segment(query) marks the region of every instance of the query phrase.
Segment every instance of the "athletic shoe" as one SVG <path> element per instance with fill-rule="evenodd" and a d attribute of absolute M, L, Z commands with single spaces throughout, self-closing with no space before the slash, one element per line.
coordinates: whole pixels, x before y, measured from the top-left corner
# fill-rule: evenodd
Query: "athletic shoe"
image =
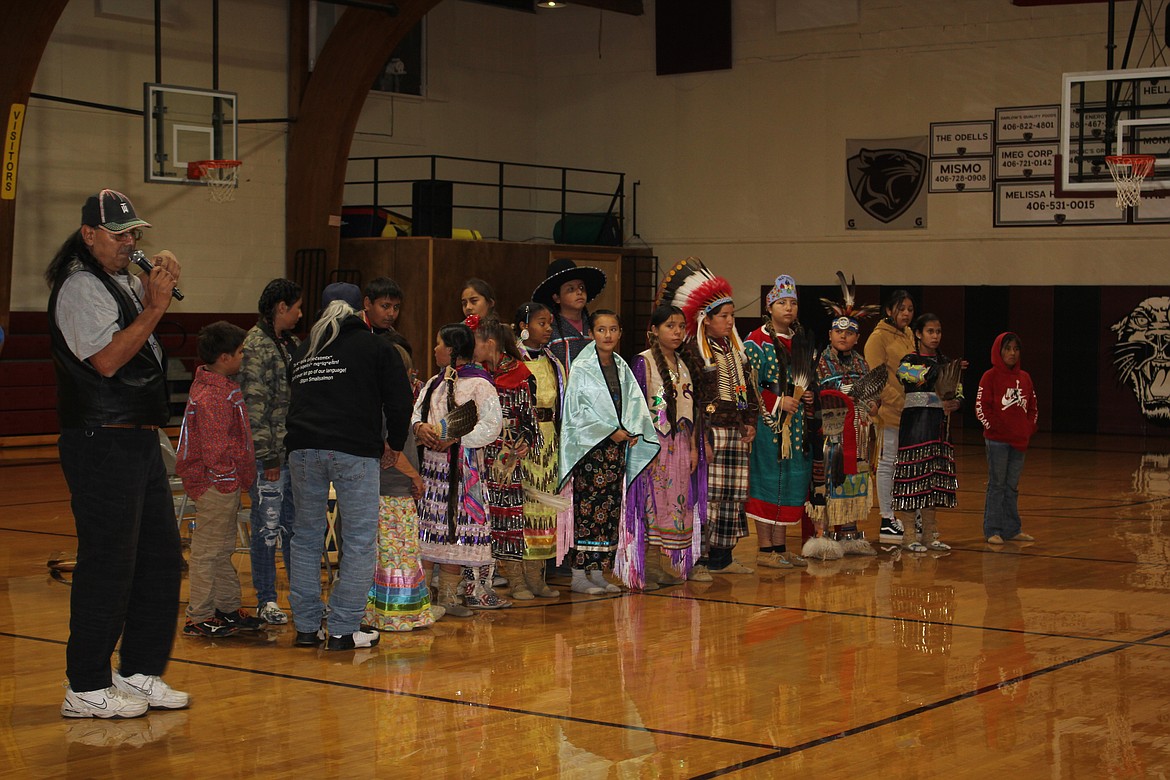
<path fill-rule="evenodd" d="M 305 632 L 297 631 L 293 644 L 295 647 L 318 647 L 327 637 L 326 633 L 323 628 L 316 631 L 309 631 Z"/>
<path fill-rule="evenodd" d="M 879 533 L 879 542 L 901 543 L 904 535 L 904 529 L 900 520 L 895 517 L 894 518 L 882 517 Z"/>
<path fill-rule="evenodd" d="M 117 687 L 113 685 L 104 689 L 85 692 L 76 692 L 67 686 L 64 701 L 61 707 L 61 715 L 68 718 L 132 718 L 144 715 L 149 708 L 149 702 L 141 695 L 128 693 Z"/>
<path fill-rule="evenodd" d="M 128 677 L 122 677 L 117 673 L 113 673 L 113 685 L 128 695 L 135 695 L 143 697 L 151 708 L 158 709 L 182 709 L 188 707 L 190 698 L 187 693 L 173 689 L 157 675 L 134 674 Z"/>
<path fill-rule="evenodd" d="M 1000 545 L 1004 544 L 1004 540 L 1000 534 L 996 534 L 987 538 L 987 543 L 994 545 Z"/>
<path fill-rule="evenodd" d="M 266 623 L 272 625 L 280 625 L 287 624 L 288 620 L 288 616 L 279 606 L 276 602 L 269 601 L 258 607 L 257 612 L 258 617 Z"/>
<path fill-rule="evenodd" d="M 906 550 L 913 553 L 923 553 L 927 551 L 927 547 L 919 541 L 915 540 L 903 546 Z"/>
<path fill-rule="evenodd" d="M 218 638 L 224 638 L 236 635 L 239 629 L 222 621 L 218 618 L 212 618 L 205 621 L 195 622 L 190 619 L 187 620 L 182 632 L 184 636 Z"/>
<path fill-rule="evenodd" d="M 326 641 L 325 649 L 331 651 L 341 651 L 372 647 L 378 644 L 380 640 L 380 634 L 376 631 L 365 631 L 359 630 L 351 634 L 329 635 Z"/>
<path fill-rule="evenodd" d="M 702 582 L 712 582 L 713 579 L 707 566 L 700 564 L 696 564 L 690 571 L 687 578 L 689 581 Z"/>
<path fill-rule="evenodd" d="M 711 570 L 712 573 L 725 574 L 750 574 L 755 573 L 753 569 L 742 564 L 737 561 L 733 560 L 729 564 L 721 569 L 717 569 Z"/>
<path fill-rule="evenodd" d="M 930 542 L 925 546 L 934 551 L 947 551 L 951 550 L 951 546 L 936 538 Z"/>
<path fill-rule="evenodd" d="M 228 612 L 216 611 L 216 617 L 224 624 L 235 627 L 237 630 L 254 631 L 261 629 L 266 623 L 263 619 L 250 615 L 242 609 L 238 609 L 234 612 Z"/>
<path fill-rule="evenodd" d="M 1035 537 L 1029 534 L 1021 532 L 1016 535 L 1012 537 L 1010 541 L 1017 542 L 1031 542 L 1035 541 Z"/>

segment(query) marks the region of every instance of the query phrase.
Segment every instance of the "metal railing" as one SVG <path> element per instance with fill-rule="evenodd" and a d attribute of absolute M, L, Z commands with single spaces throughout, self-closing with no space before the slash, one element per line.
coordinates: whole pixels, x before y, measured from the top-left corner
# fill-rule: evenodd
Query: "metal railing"
<path fill-rule="evenodd" d="M 345 205 L 376 206 L 393 212 L 412 208 L 411 186 L 419 180 L 448 181 L 453 183 L 452 211 L 495 212 L 495 238 L 502 240 L 529 240 L 546 236 L 530 235 L 522 238 L 508 235 L 506 217 L 512 215 L 557 216 L 564 227 L 566 218 L 573 215 L 603 215 L 616 223 L 618 246 L 625 234 L 625 174 L 620 172 L 439 155 L 400 155 L 392 156 L 350 157 L 345 184 Z M 523 222 L 528 229 L 543 227 L 537 219 Z M 546 238 L 553 238 L 551 228 Z"/>

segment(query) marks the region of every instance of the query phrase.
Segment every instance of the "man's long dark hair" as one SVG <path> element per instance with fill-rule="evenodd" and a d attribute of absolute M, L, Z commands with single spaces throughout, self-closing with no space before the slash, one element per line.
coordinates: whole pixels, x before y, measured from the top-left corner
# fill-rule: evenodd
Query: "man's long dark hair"
<path fill-rule="evenodd" d="M 84 242 L 79 227 L 62 245 L 46 269 L 44 277 L 48 285 L 51 289 L 63 278 L 65 270 L 74 258 L 79 259 L 84 263 L 96 269 L 100 267 Z"/>

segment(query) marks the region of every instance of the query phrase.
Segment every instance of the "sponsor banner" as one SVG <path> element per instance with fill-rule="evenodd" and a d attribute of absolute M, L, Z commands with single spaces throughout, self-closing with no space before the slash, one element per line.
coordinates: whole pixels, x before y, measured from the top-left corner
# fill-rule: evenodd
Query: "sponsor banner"
<path fill-rule="evenodd" d="M 1060 105 L 997 108 L 995 121 L 996 131 L 995 143 L 1020 143 L 1050 141 L 1059 141 Z"/>
<path fill-rule="evenodd" d="M 1127 214 L 1116 207 L 1116 197 L 1080 195 L 1062 198 L 1056 197 L 1053 182 L 996 182 L 995 227 L 1024 226 L 1050 226 L 1104 224 L 1125 224 Z"/>
<path fill-rule="evenodd" d="M 1071 106 L 1069 121 L 1070 132 L 1069 136 L 1075 146 L 1077 139 L 1082 138 L 1086 141 L 1104 140 L 1106 125 L 1106 108 L 1102 102 L 1087 103 L 1082 107 L 1076 104 Z M 1128 116 L 1128 107 L 1132 104 L 1128 101 L 1120 101 L 1114 108 L 1114 118 Z"/>
<path fill-rule="evenodd" d="M 924 229 L 927 225 L 927 198 L 922 195 L 929 171 L 927 154 L 928 135 L 893 139 L 846 139 L 846 185 L 844 214 L 846 230 L 903 230 Z"/>
<path fill-rule="evenodd" d="M 1142 198 L 1133 209 L 1133 222 L 1138 223 L 1170 223 L 1170 194 L 1165 190 L 1159 190 L 1163 194 L 1167 194 L 1167 197 L 1153 197 L 1147 188 L 1143 193 Z"/>
<path fill-rule="evenodd" d="M 1054 159 L 1059 150 L 1058 143 L 1046 143 L 1042 144 L 1022 144 L 996 146 L 996 179 L 1052 179 L 1054 175 Z"/>
<path fill-rule="evenodd" d="M 958 122 L 930 123 L 930 154 L 931 158 L 942 157 L 984 156 L 992 154 L 993 124 L 990 120 L 976 122 Z"/>
<path fill-rule="evenodd" d="M 1083 174 L 1107 174 L 1108 170 L 1104 163 L 1104 158 L 1108 153 L 1104 141 L 1088 141 L 1081 145 L 1071 142 L 1069 153 L 1072 165 L 1076 166 L 1084 162 Z"/>
<path fill-rule="evenodd" d="M 991 157 L 975 157 L 973 158 L 954 158 L 934 159 L 930 160 L 930 173 L 929 192 L 934 193 L 963 192 L 990 192 L 992 188 L 992 174 L 993 165 Z"/>

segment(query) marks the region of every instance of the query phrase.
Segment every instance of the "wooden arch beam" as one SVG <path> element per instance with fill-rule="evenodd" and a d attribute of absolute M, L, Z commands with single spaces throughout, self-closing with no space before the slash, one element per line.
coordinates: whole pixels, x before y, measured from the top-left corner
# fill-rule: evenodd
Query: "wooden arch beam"
<path fill-rule="evenodd" d="M 348 7 L 331 33 L 306 84 L 289 133 L 286 198 L 286 257 L 288 273 L 292 272 L 292 257 L 299 248 L 324 248 L 328 254 L 327 267 L 335 268 L 340 244 L 340 225 L 330 224 L 330 218 L 341 213 L 346 168 L 355 128 L 372 85 L 398 43 L 440 0 L 396 0 L 398 14 Z M 306 302 L 306 309 L 312 312 L 319 302 Z"/>
<path fill-rule="evenodd" d="M 38 0 L 38 2 L 9 2 L 0 4 L 0 29 L 5 31 L 6 44 L 0 47 L 0 106 L 4 107 L 0 119 L 4 140 L 0 172 L 17 163 L 13 156 L 8 135 L 8 125 L 14 105 L 27 106 L 33 82 L 46 46 L 68 0 Z M 17 201 L 14 197 L 10 199 L 0 198 L 0 326 L 8 327 L 11 305 L 11 292 L 16 206 Z M 4 181 L 0 178 L 0 191 Z"/>

